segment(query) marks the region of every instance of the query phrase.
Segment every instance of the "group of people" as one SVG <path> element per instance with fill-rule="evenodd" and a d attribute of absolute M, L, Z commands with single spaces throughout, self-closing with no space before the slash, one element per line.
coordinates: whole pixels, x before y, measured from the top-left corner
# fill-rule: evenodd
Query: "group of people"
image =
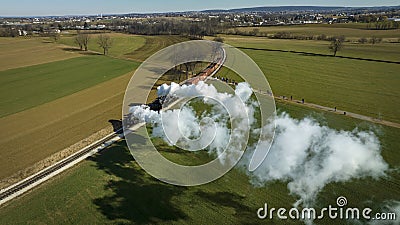
<path fill-rule="evenodd" d="M 288 100 L 289 99 L 285 96 L 282 96 L 283 101 L 284 100 Z M 305 102 L 305 99 L 303 99 L 305 98 L 301 99 L 302 104 L 306 103 Z M 290 96 L 290 101 L 293 101 L 293 96 Z"/>
<path fill-rule="evenodd" d="M 225 77 L 215 76 L 215 80 L 216 79 L 220 80 L 229 84 L 233 84 L 236 85 L 238 84 L 235 80 L 231 79 Z M 289 98 L 286 96 L 282 96 L 282 99 L 285 100 L 289 100 Z M 267 89 L 267 94 L 271 96 L 272 96 L 272 92 L 268 90 Z M 303 97 L 301 100 L 302 105 L 303 104 L 305 103 L 305 99 Z M 291 101 L 293 101 L 293 96 L 290 96 L 290 102 Z M 334 107 L 334 111 L 337 112 L 337 107 Z M 344 110 L 343 114 L 345 115 L 347 114 Z"/>
<path fill-rule="evenodd" d="M 229 84 L 239 85 L 238 84 L 238 82 L 234 81 L 236 80 L 225 78 L 226 77 L 215 76 L 215 79 L 217 79 Z"/>
<path fill-rule="evenodd" d="M 301 100 L 302 105 L 303 104 L 305 103 L 305 99 L 303 97 Z M 282 96 L 282 99 L 285 100 L 289 100 L 286 96 Z M 334 108 L 334 112 L 337 112 L 337 107 L 335 106 Z M 293 96 L 290 96 L 290 101 L 293 101 Z M 343 115 L 344 115 L 348 114 L 344 111 L 343 110 Z"/>

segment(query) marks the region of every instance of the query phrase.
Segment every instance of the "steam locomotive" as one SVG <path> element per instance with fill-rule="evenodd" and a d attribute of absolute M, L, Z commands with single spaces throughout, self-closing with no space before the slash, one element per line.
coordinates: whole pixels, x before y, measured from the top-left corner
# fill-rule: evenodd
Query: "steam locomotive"
<path fill-rule="evenodd" d="M 160 96 L 155 99 L 157 100 L 155 100 L 151 103 L 147 104 L 147 105 L 150 109 L 150 110 L 159 112 L 162 108 L 163 103 L 165 102 L 166 96 Z"/>

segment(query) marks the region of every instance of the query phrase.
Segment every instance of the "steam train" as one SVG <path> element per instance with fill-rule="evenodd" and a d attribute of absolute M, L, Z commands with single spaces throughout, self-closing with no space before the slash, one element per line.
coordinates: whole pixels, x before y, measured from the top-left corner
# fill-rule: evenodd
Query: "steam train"
<path fill-rule="evenodd" d="M 217 63 L 211 63 L 202 71 L 196 76 L 191 78 L 184 82 L 184 84 L 189 85 L 196 84 L 200 82 L 200 81 L 204 81 L 216 71 L 223 63 L 223 59 L 224 58 L 220 57 L 216 59 Z M 162 106 L 166 99 L 166 96 L 158 96 L 156 100 L 151 103 L 146 105 L 151 109 L 149 110 L 151 110 L 159 112 L 162 108 Z M 224 50 L 221 47 L 222 51 Z M 224 52 L 221 54 L 225 54 Z"/>
<path fill-rule="evenodd" d="M 165 102 L 166 96 L 160 96 L 155 99 L 157 100 L 155 100 L 151 103 L 147 104 L 147 105 L 150 109 L 150 110 L 159 112 L 162 108 L 163 103 Z"/>
<path fill-rule="evenodd" d="M 142 105 L 142 108 L 144 105 L 144 108 L 148 108 L 153 111 L 155 111 L 159 113 L 162 108 L 163 103 L 165 102 L 166 96 L 158 96 L 157 99 L 152 102 L 148 104 Z M 132 113 L 129 113 L 125 115 L 123 119 L 126 127 L 129 127 L 138 123 L 138 121 L 136 118 L 132 117 Z"/>
<path fill-rule="evenodd" d="M 202 71 L 196 76 L 187 80 L 184 84 L 188 85 L 197 84 L 198 82 L 206 80 L 208 76 L 209 76 L 215 71 L 218 69 L 219 65 L 218 63 L 210 63 L 207 68 L 206 68 Z M 147 105 L 150 109 L 151 110 L 159 112 L 162 108 L 162 106 L 166 99 L 166 96 L 158 96 L 156 100 L 151 103 L 147 104 Z M 220 61 L 222 60 L 217 60 Z"/>

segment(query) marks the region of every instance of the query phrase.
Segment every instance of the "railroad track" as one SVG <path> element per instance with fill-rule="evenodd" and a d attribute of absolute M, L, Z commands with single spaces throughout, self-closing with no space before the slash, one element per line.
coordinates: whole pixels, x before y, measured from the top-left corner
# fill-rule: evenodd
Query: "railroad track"
<path fill-rule="evenodd" d="M 110 141 L 118 137 L 122 134 L 122 129 L 110 134 L 86 147 L 70 156 L 43 170 L 23 180 L 0 191 L 0 205 L 23 193 L 28 190 L 23 189 L 30 189 L 32 185 L 36 186 L 41 183 L 45 181 L 44 178 L 50 178 L 50 175 L 54 174 L 55 175 L 63 171 L 62 169 L 68 166 L 68 168 L 72 166 L 86 158 L 102 150 L 106 147 L 111 144 Z M 78 159 L 83 158 L 80 160 Z"/>

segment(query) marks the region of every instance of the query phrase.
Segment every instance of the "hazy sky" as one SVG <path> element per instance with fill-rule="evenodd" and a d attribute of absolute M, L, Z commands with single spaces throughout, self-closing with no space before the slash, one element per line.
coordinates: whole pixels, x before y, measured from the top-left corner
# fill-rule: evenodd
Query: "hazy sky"
<path fill-rule="evenodd" d="M 14 16 L 69 15 L 90 14 L 125 13 L 138 12 L 136 13 L 153 12 L 184 11 L 210 9 L 225 9 L 260 6 L 300 5 L 312 6 L 389 6 L 400 5 L 400 0 L 337 0 L 333 1 L 323 0 L 303 0 L 299 1 L 293 0 L 207 0 L 15 0 L 11 1 L 7 0 L 1 0 L 0 7 L 0 16 Z"/>

